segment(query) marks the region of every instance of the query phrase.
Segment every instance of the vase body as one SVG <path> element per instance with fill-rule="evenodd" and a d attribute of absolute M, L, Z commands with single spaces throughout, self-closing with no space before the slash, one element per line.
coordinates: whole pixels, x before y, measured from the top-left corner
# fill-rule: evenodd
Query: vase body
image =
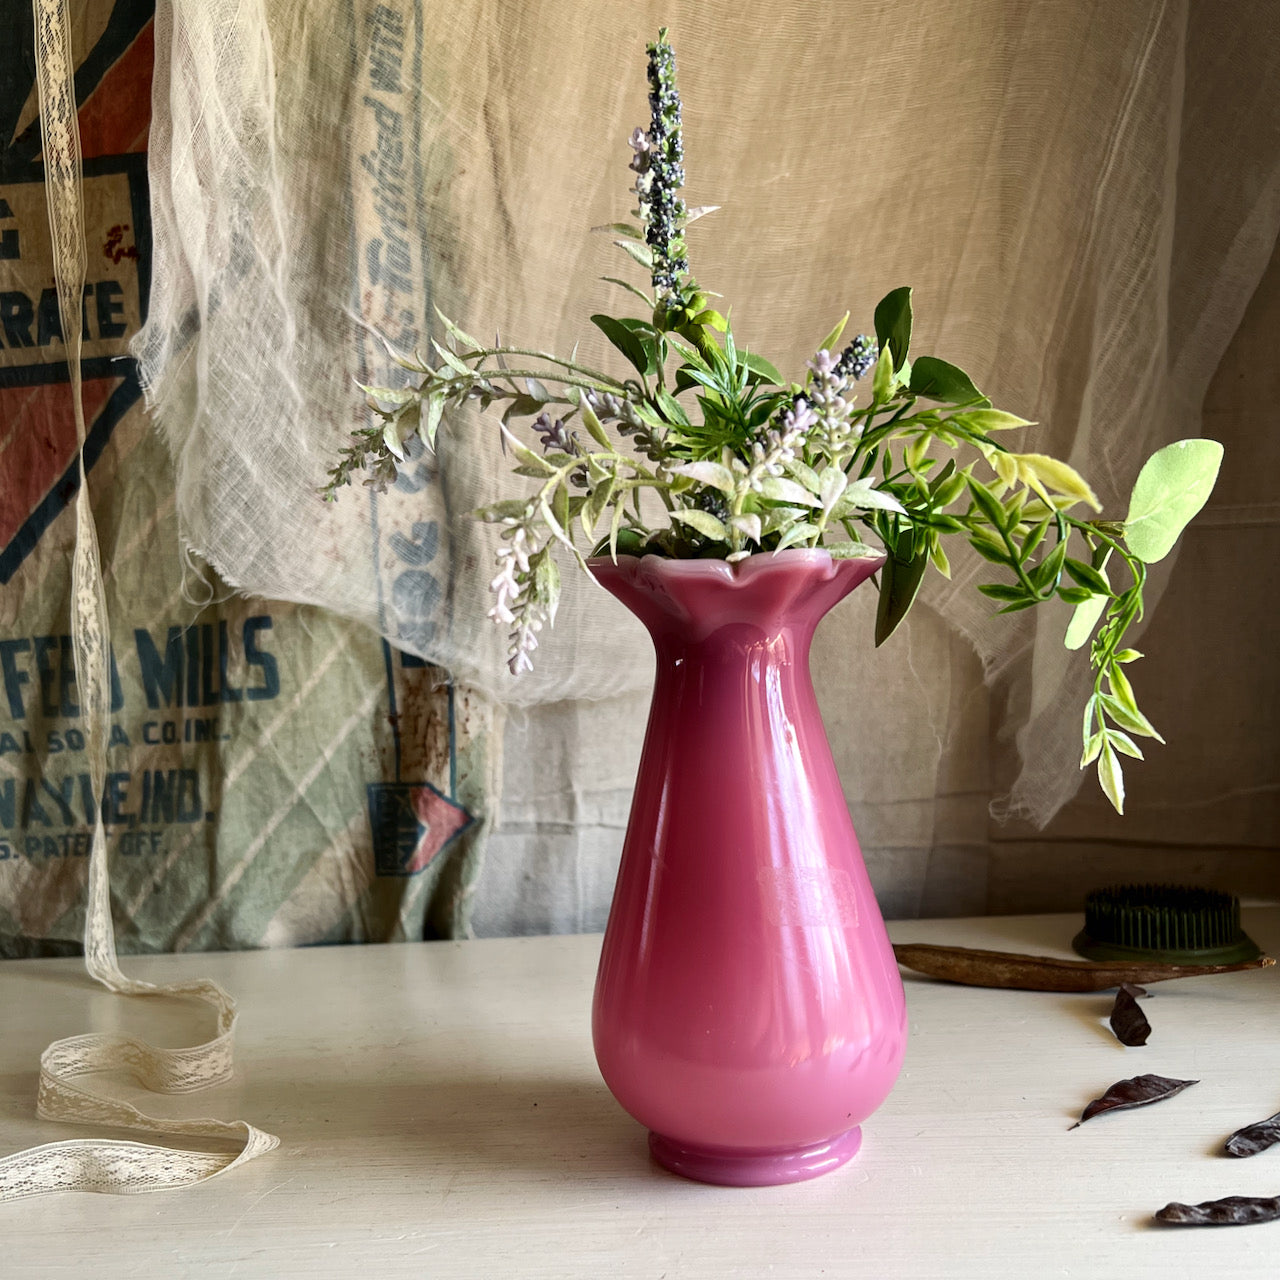
<path fill-rule="evenodd" d="M 640 618 L 654 639 L 657 665 L 651 712 L 593 999 L 593 1039 L 602 1075 L 621 1105 L 648 1129 L 656 1160 L 683 1175 L 722 1184 L 759 1185 L 811 1178 L 848 1160 L 860 1144 L 859 1124 L 885 1099 L 900 1069 L 907 1036 L 902 983 L 863 862 L 807 668 L 811 636 L 825 612 L 879 567 L 881 560 L 832 560 L 825 551 L 796 549 L 738 563 L 625 557 L 591 562 L 595 578 Z"/>

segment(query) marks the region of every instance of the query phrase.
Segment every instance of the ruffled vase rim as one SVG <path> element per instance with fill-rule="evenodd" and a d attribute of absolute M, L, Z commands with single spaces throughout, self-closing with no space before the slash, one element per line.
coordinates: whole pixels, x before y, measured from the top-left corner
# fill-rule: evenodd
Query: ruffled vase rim
<path fill-rule="evenodd" d="M 615 559 L 607 555 L 589 557 L 586 562 L 591 570 L 602 567 L 621 569 L 630 573 L 717 581 L 729 586 L 743 586 L 760 574 L 775 570 L 781 566 L 809 567 L 818 570 L 824 580 L 834 576 L 840 565 L 874 563 L 873 573 L 887 561 L 887 553 L 881 552 L 871 556 L 834 559 L 825 547 L 811 548 L 787 548 L 780 551 L 756 553 L 732 563 L 720 558 L 682 559 L 647 553 L 642 556 L 619 554 Z"/>

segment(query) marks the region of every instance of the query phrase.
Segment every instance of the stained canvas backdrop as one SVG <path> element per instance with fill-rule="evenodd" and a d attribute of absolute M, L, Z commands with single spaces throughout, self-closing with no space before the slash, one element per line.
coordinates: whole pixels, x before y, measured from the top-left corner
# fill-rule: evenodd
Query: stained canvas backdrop
<path fill-rule="evenodd" d="M 347 430 L 368 420 L 353 383 L 403 380 L 376 335 L 405 350 L 435 335 L 433 304 L 476 334 L 608 360 L 586 316 L 625 305 L 626 295 L 597 279 L 628 265 L 591 227 L 626 213 L 625 134 L 646 119 L 642 43 L 668 22 L 680 54 L 690 202 L 725 206 L 689 232 L 698 280 L 732 300 L 738 333 L 794 377 L 836 315 L 867 329 L 875 300 L 899 283 L 916 286 L 917 344 L 965 366 L 992 397 L 1042 424 L 1029 440 L 1082 468 L 1117 518 L 1142 458 L 1168 440 L 1199 433 L 1203 394 L 1265 266 L 1280 221 L 1274 4 L 1139 3 L 1086 9 L 1072 3 L 756 4 L 526 4 L 181 0 L 161 6 L 150 171 L 156 247 L 151 313 L 135 350 L 177 464 L 177 508 L 185 535 L 234 585 L 278 599 L 314 602 L 368 623 L 509 709 L 501 823 L 491 846 L 511 870 L 491 922 L 594 923 L 618 842 L 650 662 L 645 636 L 603 593 L 574 578 L 534 678 L 507 679 L 501 638 L 484 619 L 491 533 L 464 516 L 507 484 L 493 423 L 468 416 L 445 426 L 441 465 L 422 457 L 389 495 L 351 491 L 332 509 L 315 493 Z M 1072 792 L 1085 664 L 1059 647 L 1065 616 L 992 620 L 971 587 L 980 568 L 959 556 L 953 583 L 932 582 L 924 610 L 883 654 L 870 655 L 869 599 L 851 599 L 824 628 L 815 663 L 843 774 L 866 845 L 913 855 L 916 907 L 984 855 L 988 799 L 1030 819 L 1046 820 Z M 523 915 L 516 887 L 552 877 L 545 915 Z M 980 675 L 999 683 L 997 727 L 991 727 Z"/>

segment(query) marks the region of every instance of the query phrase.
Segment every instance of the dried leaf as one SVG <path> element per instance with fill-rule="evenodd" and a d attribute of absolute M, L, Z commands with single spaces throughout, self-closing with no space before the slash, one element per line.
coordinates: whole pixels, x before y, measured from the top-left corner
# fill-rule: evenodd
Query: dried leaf
<path fill-rule="evenodd" d="M 1168 1204 L 1154 1215 L 1157 1221 L 1171 1225 L 1192 1226 L 1220 1226 L 1247 1225 L 1280 1220 L 1280 1197 L 1254 1197 L 1232 1196 L 1221 1199 L 1192 1205 L 1175 1202 Z"/>
<path fill-rule="evenodd" d="M 1111 1111 L 1132 1109 L 1171 1098 L 1199 1080 L 1177 1080 L 1149 1074 L 1139 1076 L 1119 1081 L 1108 1089 L 1105 1094 L 1089 1103 L 1074 1128 L 1100 1114 Z"/>
<path fill-rule="evenodd" d="M 1111 1028 L 1119 1041 L 1126 1046 L 1133 1047 L 1145 1045 L 1151 1032 L 1150 1023 L 1137 1003 L 1137 997 L 1147 995 L 1145 989 L 1125 981 L 1119 988 L 1109 1019 Z"/>
<path fill-rule="evenodd" d="M 1235 1132 L 1226 1140 L 1225 1150 L 1228 1155 L 1241 1158 L 1255 1155 L 1264 1150 L 1280 1142 L 1280 1112 L 1266 1120 L 1245 1127 Z"/>
<path fill-rule="evenodd" d="M 1012 989 L 1069 992 L 1094 992 L 1110 989 L 1125 983 L 1146 983 L 1231 972 L 1244 969 L 1273 967 L 1276 961 L 1264 955 L 1255 960 L 1220 966 L 1204 965 L 1134 964 L 1066 960 L 1027 954 L 925 944 L 896 944 L 893 949 L 899 965 L 932 977 L 967 985 Z"/>

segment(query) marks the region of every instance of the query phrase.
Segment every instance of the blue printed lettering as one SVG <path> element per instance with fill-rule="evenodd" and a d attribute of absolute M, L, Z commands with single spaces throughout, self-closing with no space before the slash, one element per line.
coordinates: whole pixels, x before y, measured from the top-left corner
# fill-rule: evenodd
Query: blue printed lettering
<path fill-rule="evenodd" d="M 246 618 L 243 629 L 243 641 L 247 665 L 260 668 L 263 684 L 246 689 L 246 696 L 251 701 L 269 700 L 278 697 L 281 688 L 277 661 L 273 655 L 259 648 L 257 637 L 259 632 L 272 629 L 272 619 L 268 614 Z"/>
<path fill-rule="evenodd" d="M 162 697 L 166 706 L 182 704 L 183 664 L 182 633 L 178 626 L 170 626 L 168 630 L 163 662 L 149 632 L 140 628 L 135 630 L 135 639 L 147 704 L 152 709 L 158 708 Z"/>
<path fill-rule="evenodd" d="M 24 637 L 15 639 L 0 640 L 0 673 L 2 677 L 11 717 L 16 720 L 25 719 L 25 708 L 20 686 L 29 683 L 29 673 L 17 667 L 15 661 L 15 654 L 28 652 L 31 647 L 29 640 Z"/>

